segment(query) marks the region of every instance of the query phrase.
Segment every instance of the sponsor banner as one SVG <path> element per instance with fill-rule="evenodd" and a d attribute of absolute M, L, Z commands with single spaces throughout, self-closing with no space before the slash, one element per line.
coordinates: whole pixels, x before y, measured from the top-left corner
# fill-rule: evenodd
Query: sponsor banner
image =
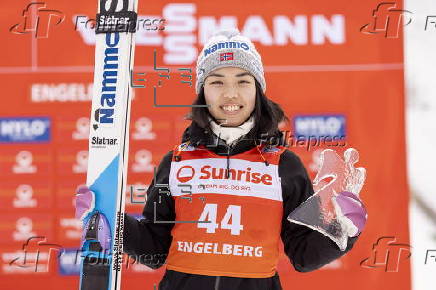
<path fill-rule="evenodd" d="M 129 169 L 128 174 L 149 174 L 153 175 L 154 167 L 158 166 L 163 156 L 171 150 L 172 148 L 165 147 L 161 146 L 157 147 L 152 145 L 153 144 L 143 146 L 137 143 L 130 144 L 129 157 Z"/>
<path fill-rule="evenodd" d="M 132 143 L 138 142 L 155 143 L 169 143 L 169 141 L 173 135 L 173 127 L 172 120 L 164 119 L 164 118 L 151 115 L 136 115 L 131 118 L 130 132 Z M 88 114 L 84 115 L 72 115 L 67 117 L 62 116 L 57 119 L 55 141 L 58 143 L 68 144 L 73 141 L 88 142 L 90 125 L 90 120 Z M 102 140 L 96 140 L 94 145 L 104 145 Z"/>
<path fill-rule="evenodd" d="M 53 202 L 53 189 L 50 181 L 45 179 L 43 180 L 36 177 L 32 178 L 29 177 L 25 178 L 21 178 L 19 182 L 15 181 L 0 181 L 0 209 L 5 210 L 44 210 L 51 209 Z"/>
<path fill-rule="evenodd" d="M 251 162 L 244 160 L 232 158 L 229 173 L 229 180 L 225 177 L 227 166 L 227 159 L 219 158 L 207 158 L 205 159 L 198 159 L 175 162 L 171 162 L 170 190 L 172 196 L 181 196 L 193 194 L 205 194 L 209 193 L 226 194 L 230 194 L 240 196 L 250 196 L 278 201 L 282 201 L 282 196 L 281 187 L 274 186 L 278 183 L 278 166 L 273 164 L 266 165 L 262 162 Z"/>
<path fill-rule="evenodd" d="M 18 117 L 16 118 L 0 118 L 0 143 L 24 143 L 22 142 L 30 143 L 34 142 L 41 143 L 51 142 L 51 121 L 49 117 Z"/>
<path fill-rule="evenodd" d="M 58 271 L 61 276 L 78 276 L 80 272 L 80 266 L 81 260 L 82 250 L 78 248 L 67 248 L 63 249 L 58 257 Z M 127 255 L 128 254 L 123 254 L 122 259 L 123 275 L 142 274 L 155 274 L 162 275 L 164 271 L 164 267 L 157 270 L 154 270 L 140 263 L 140 260 L 145 261 L 149 261 L 154 258 L 152 254 L 144 255 L 139 257 L 135 260 Z M 164 258 L 163 254 L 161 258 Z M 147 279 L 151 278 L 147 276 Z"/>
<path fill-rule="evenodd" d="M 51 175 L 53 171 L 53 160 L 51 148 L 43 145 L 27 145 L 23 146 L 11 147 L 12 146 L 2 147 L 2 153 L 0 157 L 0 172 L 2 172 L 0 179 L 5 178 L 9 178 L 14 175 L 17 179 L 27 175 L 40 176 L 44 176 Z"/>
<path fill-rule="evenodd" d="M 41 276 L 46 278 L 50 277 L 50 273 L 55 272 L 56 260 L 57 258 L 63 251 L 60 245 L 43 237 L 33 237 L 22 243 L 22 245 L 10 246 L 2 246 L 0 250 L 0 278 L 2 275 L 2 287 L 5 280 L 12 278 L 5 278 L 8 276 L 14 275 L 22 281 L 21 279 L 28 277 L 34 277 Z M 15 281 L 16 283 L 20 281 Z"/>
<path fill-rule="evenodd" d="M 79 246 L 82 234 L 82 222 L 74 217 L 74 209 L 69 209 L 71 210 L 65 211 L 65 210 L 58 214 L 56 220 L 56 241 L 64 246 Z"/>
<path fill-rule="evenodd" d="M 89 136 L 89 114 L 87 113 L 85 114 L 78 114 L 66 116 L 59 116 L 56 120 L 56 127 L 55 142 L 65 144 L 70 144 L 79 142 L 83 142 L 87 144 Z"/>
<path fill-rule="evenodd" d="M 346 119 L 344 115 L 329 115 L 298 115 L 293 118 L 294 135 L 299 136 L 303 136 L 307 138 L 312 137 L 320 139 L 321 138 L 327 138 L 333 140 L 344 140 L 346 137 Z"/>
<path fill-rule="evenodd" d="M 160 145 L 169 143 L 174 133 L 173 130 L 173 124 L 172 120 L 167 118 L 163 118 L 154 114 L 149 114 L 145 115 L 132 115 L 131 119 L 130 134 L 133 145 L 137 142 L 141 142 L 141 144 L 160 144 Z"/>
<path fill-rule="evenodd" d="M 58 176 L 73 175 L 83 175 L 87 173 L 88 157 L 89 156 L 88 149 L 88 144 L 84 143 L 80 145 L 71 145 L 67 147 L 60 147 L 57 151 L 57 172 Z"/>
<path fill-rule="evenodd" d="M 32 103 L 55 103 L 86 102 L 90 102 L 92 98 L 92 94 L 93 84 L 91 83 L 32 83 L 30 89 L 30 99 Z"/>
<path fill-rule="evenodd" d="M 32 213 L 28 212 L 26 213 L 16 213 L 12 214 L 2 213 L 0 221 L 0 234 L 2 238 L 0 241 L 1 244 L 21 244 L 27 241 L 29 238 L 37 236 L 42 236 L 50 240 L 54 239 L 52 214 L 46 213 Z"/>

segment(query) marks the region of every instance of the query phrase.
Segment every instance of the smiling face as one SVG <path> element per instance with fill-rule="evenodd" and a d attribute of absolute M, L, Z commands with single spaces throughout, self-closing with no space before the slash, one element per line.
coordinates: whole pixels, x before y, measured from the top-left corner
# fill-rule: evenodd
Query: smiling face
<path fill-rule="evenodd" d="M 235 67 L 224 67 L 211 72 L 205 80 L 204 89 L 206 104 L 211 105 L 208 108 L 211 115 L 223 126 L 235 127 L 241 125 L 244 121 L 248 119 L 255 106 L 256 92 L 255 79 L 250 73 L 243 69 Z"/>

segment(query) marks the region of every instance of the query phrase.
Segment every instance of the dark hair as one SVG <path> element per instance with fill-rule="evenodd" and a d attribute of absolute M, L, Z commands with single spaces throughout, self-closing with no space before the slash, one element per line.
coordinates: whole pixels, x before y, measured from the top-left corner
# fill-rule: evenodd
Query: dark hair
<path fill-rule="evenodd" d="M 289 121 L 280 105 L 269 99 L 263 92 L 261 86 L 255 78 L 256 94 L 255 107 L 250 116 L 254 116 L 254 122 L 253 137 L 258 138 L 265 135 L 270 136 L 276 135 L 279 130 L 278 127 L 279 123 L 283 121 Z M 192 107 L 191 111 L 184 118 L 190 120 L 202 129 L 210 129 L 208 116 L 214 119 L 207 107 Z M 193 103 L 193 105 L 206 105 L 204 91 L 204 87 L 202 86 L 199 93 Z"/>

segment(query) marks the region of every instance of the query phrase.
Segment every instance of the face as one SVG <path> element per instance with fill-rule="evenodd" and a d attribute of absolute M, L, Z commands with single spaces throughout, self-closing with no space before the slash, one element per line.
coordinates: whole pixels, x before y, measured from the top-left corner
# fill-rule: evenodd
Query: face
<path fill-rule="evenodd" d="M 255 78 L 244 69 L 233 67 L 225 67 L 212 71 L 205 80 L 204 87 L 205 98 L 210 114 L 223 126 L 227 126 L 232 127 L 241 125 L 246 120 L 247 120 L 254 109 L 256 95 Z"/>

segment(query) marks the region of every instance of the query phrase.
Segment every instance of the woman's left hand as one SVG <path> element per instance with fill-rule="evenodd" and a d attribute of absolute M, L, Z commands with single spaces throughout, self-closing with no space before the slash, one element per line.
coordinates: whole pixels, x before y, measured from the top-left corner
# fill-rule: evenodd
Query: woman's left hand
<path fill-rule="evenodd" d="M 349 237 L 354 237 L 361 233 L 366 224 L 368 215 L 365 207 L 363 203 L 358 196 L 350 192 L 345 191 L 339 193 L 334 199 L 335 208 L 338 219 L 345 229 L 344 229 L 348 234 Z"/>

